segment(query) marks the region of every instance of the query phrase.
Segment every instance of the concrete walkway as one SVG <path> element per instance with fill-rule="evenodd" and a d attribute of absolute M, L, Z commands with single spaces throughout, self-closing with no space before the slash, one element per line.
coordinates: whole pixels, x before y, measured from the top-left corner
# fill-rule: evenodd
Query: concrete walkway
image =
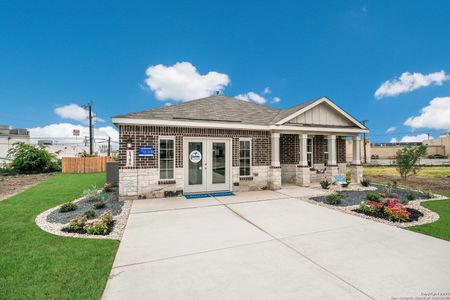
<path fill-rule="evenodd" d="M 172 198 L 134 201 L 126 229 L 115 260 L 103 299 L 302 299 L 321 298 L 358 299 L 390 299 L 394 297 L 410 297 L 423 296 L 432 293 L 450 293 L 450 243 L 445 241 L 357 217 L 302 201 L 299 197 L 309 197 L 321 190 L 292 187 L 276 191 L 247 192 L 228 197 L 196 199 Z"/>

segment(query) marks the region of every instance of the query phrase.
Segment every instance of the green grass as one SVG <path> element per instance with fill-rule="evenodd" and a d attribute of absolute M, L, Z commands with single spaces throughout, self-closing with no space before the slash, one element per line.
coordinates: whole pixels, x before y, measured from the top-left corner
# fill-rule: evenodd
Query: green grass
<path fill-rule="evenodd" d="M 442 200 L 423 202 L 420 204 L 425 207 L 438 213 L 440 217 L 439 220 L 433 223 L 418 226 L 410 227 L 410 230 L 450 241 L 450 199 Z"/>
<path fill-rule="evenodd" d="M 35 186 L 6 200 L 0 202 L 0 299 L 99 299 L 106 283 L 119 242 L 118 241 L 68 238 L 56 236 L 43 231 L 35 224 L 35 218 L 39 213 L 63 203 L 78 198 L 84 189 L 90 187 L 93 183 L 99 186 L 103 185 L 105 174 L 63 174 L 55 175 Z"/>
<path fill-rule="evenodd" d="M 433 178 L 442 178 L 450 176 L 450 166 L 425 166 L 415 175 L 416 177 Z M 394 166 L 376 166 L 374 167 L 366 166 L 362 169 L 364 170 L 364 175 L 372 176 L 374 175 L 395 176 L 399 177 L 399 173 Z"/>

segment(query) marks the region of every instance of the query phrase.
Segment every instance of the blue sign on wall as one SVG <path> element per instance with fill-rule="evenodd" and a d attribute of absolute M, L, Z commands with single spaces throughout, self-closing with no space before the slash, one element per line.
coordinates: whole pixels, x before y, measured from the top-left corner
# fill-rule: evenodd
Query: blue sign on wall
<path fill-rule="evenodd" d="M 150 147 L 139 147 L 138 150 L 138 156 L 151 157 L 155 156 L 154 155 L 154 150 L 153 146 L 148 146 Z"/>

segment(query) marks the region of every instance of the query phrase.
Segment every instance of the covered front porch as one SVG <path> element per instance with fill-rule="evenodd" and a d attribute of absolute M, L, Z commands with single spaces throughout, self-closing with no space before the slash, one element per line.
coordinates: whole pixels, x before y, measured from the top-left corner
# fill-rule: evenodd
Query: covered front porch
<path fill-rule="evenodd" d="M 344 177 L 350 176 L 352 183 L 359 183 L 363 178 L 362 167 L 360 155 L 360 139 L 357 134 L 333 133 L 307 133 L 301 132 L 297 133 L 287 132 L 272 132 L 271 148 L 272 159 L 269 171 L 269 187 L 272 189 L 279 189 L 283 185 L 295 185 L 307 187 L 313 185 L 318 185 L 322 180 L 335 181 L 334 176 L 340 175 Z M 353 138 L 353 156 L 352 163 L 347 166 L 346 159 L 346 139 Z"/>

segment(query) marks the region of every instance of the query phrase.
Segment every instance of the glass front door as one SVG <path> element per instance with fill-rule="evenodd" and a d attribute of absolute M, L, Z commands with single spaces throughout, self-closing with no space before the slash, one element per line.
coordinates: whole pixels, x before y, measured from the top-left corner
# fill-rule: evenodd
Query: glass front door
<path fill-rule="evenodd" d="M 185 138 L 184 148 L 185 166 L 185 193 L 196 192 L 200 192 L 219 191 L 230 190 L 230 145 L 230 141 L 226 139 L 203 139 Z"/>

